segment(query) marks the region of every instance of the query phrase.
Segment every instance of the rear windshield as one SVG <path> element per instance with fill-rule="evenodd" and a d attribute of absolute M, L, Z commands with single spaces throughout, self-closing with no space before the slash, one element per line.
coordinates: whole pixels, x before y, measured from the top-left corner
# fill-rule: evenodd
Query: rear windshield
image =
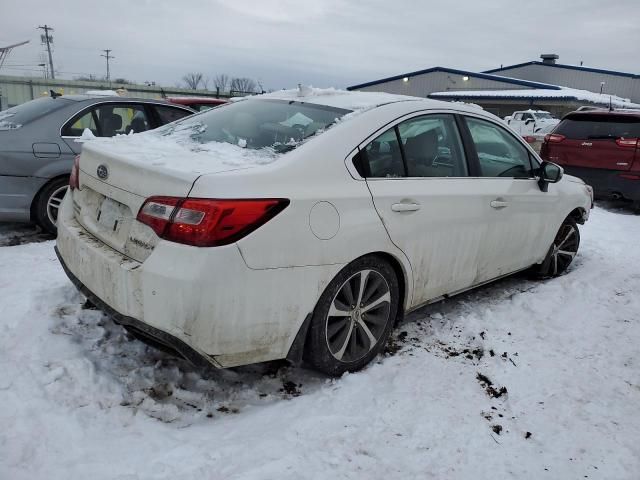
<path fill-rule="evenodd" d="M 43 97 L 16 106 L 0 112 L 0 130 L 15 129 L 40 117 L 68 105 L 69 100 L 57 98 Z"/>
<path fill-rule="evenodd" d="M 624 115 L 613 115 L 609 114 L 603 115 L 593 115 L 571 115 L 562 120 L 562 121 L 555 130 L 554 133 L 563 135 L 570 139 L 584 140 L 589 139 L 640 138 L 640 118 Z"/>
<path fill-rule="evenodd" d="M 233 144 L 244 148 L 255 149 L 271 148 L 279 153 L 289 151 L 311 136 L 322 132 L 351 110 L 301 102 L 269 99 L 251 99 L 237 101 L 214 108 L 162 128 L 158 132 L 164 135 L 182 135 L 187 131 L 191 139 L 199 143 L 220 142 Z"/>

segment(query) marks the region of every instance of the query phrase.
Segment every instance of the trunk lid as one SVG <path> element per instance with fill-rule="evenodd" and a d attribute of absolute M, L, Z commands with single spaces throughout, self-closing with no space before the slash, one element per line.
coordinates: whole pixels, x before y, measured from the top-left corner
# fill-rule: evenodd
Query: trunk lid
<path fill-rule="evenodd" d="M 193 152 L 174 143 L 156 142 L 135 142 L 125 139 L 102 139 L 98 141 L 92 140 L 84 144 L 79 165 L 79 189 L 73 191 L 74 214 L 79 223 L 93 236 L 120 253 L 142 263 L 152 252 L 159 239 L 152 229 L 136 220 L 137 215 L 145 200 L 153 195 L 187 197 L 196 179 L 201 175 L 237 169 L 205 158 L 193 159 Z"/>

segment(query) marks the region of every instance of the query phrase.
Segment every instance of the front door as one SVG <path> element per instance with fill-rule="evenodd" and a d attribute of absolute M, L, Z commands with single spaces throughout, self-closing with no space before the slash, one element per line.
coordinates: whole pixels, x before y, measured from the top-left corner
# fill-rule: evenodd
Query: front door
<path fill-rule="evenodd" d="M 501 126 L 485 119 L 466 116 L 465 121 L 474 151 L 473 157 L 478 163 L 480 176 L 476 180 L 480 192 L 479 201 L 490 208 L 487 223 L 488 227 L 478 266 L 478 281 L 486 281 L 528 267 L 546 253 L 553 239 L 557 225 L 549 219 L 555 219 L 554 210 L 558 204 L 558 196 L 555 188 L 550 188 L 548 192 L 542 192 L 535 177 L 535 171 L 540 165 L 522 142 Z"/>

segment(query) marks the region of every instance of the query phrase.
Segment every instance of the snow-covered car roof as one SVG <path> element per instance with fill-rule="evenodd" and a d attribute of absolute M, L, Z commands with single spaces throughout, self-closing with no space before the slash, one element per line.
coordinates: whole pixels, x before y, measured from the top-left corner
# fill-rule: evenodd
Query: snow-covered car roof
<path fill-rule="evenodd" d="M 324 89 L 307 87 L 302 87 L 298 89 L 284 90 L 257 96 L 249 97 L 244 97 L 249 100 L 260 99 L 272 99 L 303 102 L 316 104 L 355 111 L 366 110 L 382 105 L 396 102 L 417 101 L 432 103 L 436 106 L 443 104 L 445 102 L 424 99 L 424 98 L 378 92 L 367 92 L 340 90 L 333 88 Z"/>

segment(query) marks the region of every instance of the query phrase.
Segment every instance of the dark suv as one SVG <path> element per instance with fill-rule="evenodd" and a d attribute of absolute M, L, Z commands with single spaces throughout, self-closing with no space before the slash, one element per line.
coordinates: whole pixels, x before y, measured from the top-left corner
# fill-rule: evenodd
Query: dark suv
<path fill-rule="evenodd" d="M 640 210 L 640 110 L 593 110 L 575 112 L 567 114 L 551 133 L 545 137 L 540 154 L 542 158 L 563 166 L 567 173 L 580 177 L 594 188 L 596 196 L 619 198 L 633 201 L 636 208 Z"/>

